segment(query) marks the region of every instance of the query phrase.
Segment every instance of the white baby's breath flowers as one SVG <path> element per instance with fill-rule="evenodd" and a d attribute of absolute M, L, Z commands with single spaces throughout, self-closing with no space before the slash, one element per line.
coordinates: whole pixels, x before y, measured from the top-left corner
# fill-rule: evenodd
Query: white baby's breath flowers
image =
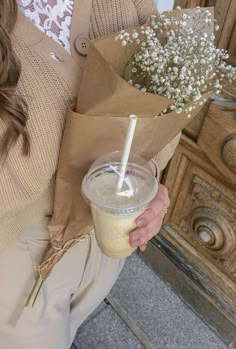
<path fill-rule="evenodd" d="M 149 26 L 142 26 L 139 31 L 135 30 L 130 34 L 123 29 L 115 39 L 120 41 L 127 51 L 131 47 L 132 54 L 127 66 L 125 77 L 130 84 L 144 92 L 159 94 L 169 99 L 173 102 L 164 110 L 159 114 L 162 115 L 174 111 L 179 114 L 183 112 L 190 118 L 191 112 L 198 105 L 202 105 L 204 101 L 202 96 L 207 92 L 211 92 L 216 94 L 220 93 L 225 83 L 231 82 L 236 80 L 236 69 L 225 62 L 228 57 L 227 51 L 221 49 L 217 49 L 214 45 L 215 35 L 206 33 L 206 29 L 213 27 L 213 23 L 210 11 L 199 7 L 194 8 L 193 22 L 190 29 L 188 26 L 189 15 L 183 14 L 178 20 L 175 16 L 167 18 L 164 14 L 151 16 Z"/>

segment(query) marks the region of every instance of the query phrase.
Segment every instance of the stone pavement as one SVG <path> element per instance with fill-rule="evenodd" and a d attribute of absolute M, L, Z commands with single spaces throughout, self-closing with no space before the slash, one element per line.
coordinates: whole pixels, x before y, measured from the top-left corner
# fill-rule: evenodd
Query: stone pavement
<path fill-rule="evenodd" d="M 117 282 L 108 297 L 108 302 L 104 301 L 78 330 L 74 343 L 78 349 L 188 349 L 226 349 L 227 347 L 216 335 L 150 268 L 135 254 L 127 259 L 126 264 Z"/>

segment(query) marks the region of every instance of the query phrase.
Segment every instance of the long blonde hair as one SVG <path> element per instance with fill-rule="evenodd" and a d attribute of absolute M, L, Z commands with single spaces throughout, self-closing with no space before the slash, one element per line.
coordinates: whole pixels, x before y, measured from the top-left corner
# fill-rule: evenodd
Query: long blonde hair
<path fill-rule="evenodd" d="M 0 3 L 0 117 L 4 122 L 6 126 L 6 131 L 0 141 L 1 143 L 0 154 L 5 157 L 9 152 L 10 148 L 14 145 L 20 136 L 23 138 L 23 146 L 22 151 L 24 155 L 28 155 L 30 146 L 29 141 L 29 137 L 26 130 L 26 124 L 28 115 L 27 112 L 27 106 L 23 98 L 16 94 L 16 87 L 20 76 L 21 68 L 19 60 L 13 50 L 10 35 L 16 22 L 17 16 L 17 5 L 16 0 L 1 0 Z"/>

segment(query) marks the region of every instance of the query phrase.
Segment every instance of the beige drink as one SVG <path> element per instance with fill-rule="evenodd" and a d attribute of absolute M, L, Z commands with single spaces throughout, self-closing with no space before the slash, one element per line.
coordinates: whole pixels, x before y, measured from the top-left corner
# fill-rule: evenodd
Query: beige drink
<path fill-rule="evenodd" d="M 118 178 L 116 168 L 119 169 L 118 164 L 107 163 L 98 167 L 92 167 L 83 182 L 83 192 L 90 204 L 95 230 L 96 238 L 99 246 L 104 255 L 114 258 L 119 258 L 126 257 L 132 253 L 135 249 L 130 246 L 129 239 L 129 232 L 136 228 L 135 220 L 148 206 L 150 202 L 156 194 L 157 190 L 157 186 L 156 181 L 142 159 L 142 165 L 132 164 L 128 165 L 127 174 L 121 192 L 117 193 L 116 190 L 117 178 Z"/>
<path fill-rule="evenodd" d="M 125 257 L 131 254 L 135 249 L 130 246 L 129 239 L 129 232 L 136 228 L 135 219 L 144 211 L 142 210 L 132 213 L 128 213 L 108 212 L 102 209 L 92 205 L 91 207 L 94 225 L 98 244 L 101 250 L 104 254 L 114 258 L 118 258 Z M 117 208 L 127 206 L 131 207 L 137 204 L 140 199 L 148 190 L 146 183 L 142 179 L 131 176 L 130 178 L 139 188 L 139 198 L 135 195 L 128 197 L 125 195 L 118 195 L 115 191 L 117 180 L 117 175 L 113 173 L 109 174 L 105 173 L 95 178 L 91 184 L 91 188 L 94 193 L 94 197 L 99 200 L 101 205 L 109 201 L 109 204 Z"/>
<path fill-rule="evenodd" d="M 129 241 L 129 232 L 133 230 L 136 226 L 135 222 L 136 218 L 143 212 L 139 212 L 135 214 L 126 216 L 119 216 L 105 212 L 99 209 L 92 207 L 92 213 L 96 234 L 98 245 L 103 253 L 108 256 L 114 258 L 120 258 L 129 256 L 136 248 L 131 247 Z"/>

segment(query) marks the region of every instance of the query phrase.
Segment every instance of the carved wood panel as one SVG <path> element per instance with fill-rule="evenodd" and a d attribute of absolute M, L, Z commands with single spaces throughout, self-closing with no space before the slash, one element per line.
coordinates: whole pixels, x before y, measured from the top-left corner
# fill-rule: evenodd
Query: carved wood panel
<path fill-rule="evenodd" d="M 211 104 L 211 105 L 205 118 L 197 143 L 212 163 L 222 174 L 225 177 L 230 181 L 231 185 L 236 187 L 236 102 L 230 102 L 232 103 L 227 105 Z"/>
<path fill-rule="evenodd" d="M 236 281 L 236 191 L 232 191 L 229 185 L 225 185 L 220 181 L 221 175 L 209 162 L 203 152 L 196 153 L 196 145 L 185 138 L 181 143 L 171 164 L 165 182 L 170 192 L 171 202 L 171 206 L 165 222 L 170 226 L 199 252 L 206 257 L 220 269 L 226 273 L 231 279 Z"/>

